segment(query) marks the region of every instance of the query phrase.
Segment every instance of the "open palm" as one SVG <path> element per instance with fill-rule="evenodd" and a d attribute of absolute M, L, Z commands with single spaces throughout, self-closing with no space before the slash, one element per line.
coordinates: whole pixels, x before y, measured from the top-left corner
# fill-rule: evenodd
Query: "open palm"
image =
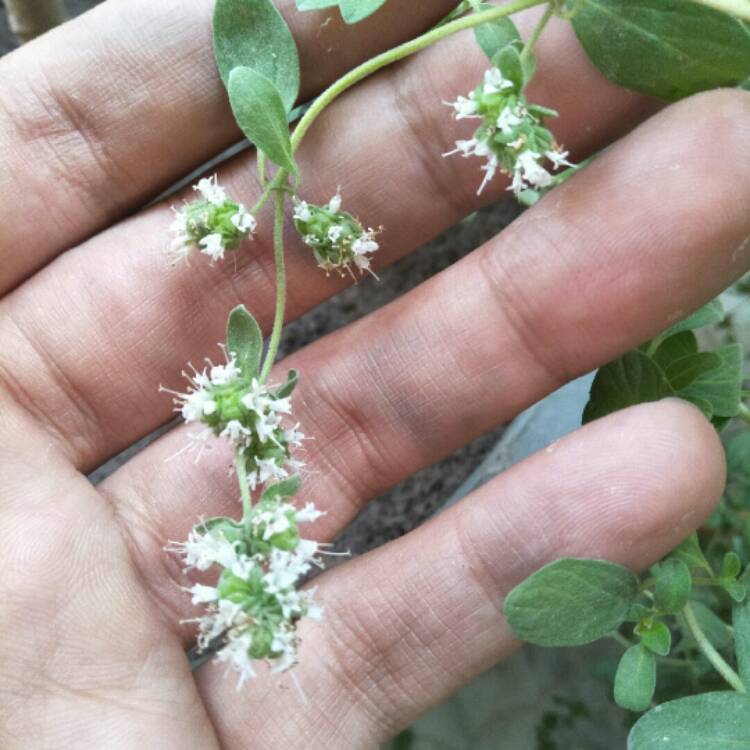
<path fill-rule="evenodd" d="M 187 454 L 165 463 L 185 444 L 184 429 L 173 430 L 93 489 L 85 473 L 171 418 L 171 404 L 155 386 L 175 384 L 184 361 L 215 353 L 230 308 L 243 301 L 268 329 L 274 293 L 268 220 L 234 264 L 167 267 L 163 251 L 171 215 L 168 201 L 141 208 L 164 188 L 239 138 L 211 59 L 209 0 L 106 0 L 100 7 L 0 60 L 0 420 L 0 744 L 4 748 L 365 748 L 375 746 L 517 646 L 501 615 L 504 594 L 535 568 L 560 555 L 604 557 L 638 568 L 659 558 L 704 520 L 722 490 L 724 460 L 713 430 L 695 409 L 676 400 L 635 408 L 594 423 L 499 477 L 424 527 L 317 579 L 327 620 L 303 626 L 297 692 L 289 676 L 262 676 L 239 691 L 221 667 L 209 665 L 191 675 L 185 655 L 195 632 L 179 620 L 194 616 L 178 561 L 163 553 L 167 540 L 184 538 L 196 517 L 239 513 L 229 454 L 217 448 L 196 464 Z M 749 266 L 750 96 L 736 91 L 704 94 L 655 114 L 656 104 L 607 84 L 585 60 L 565 24 L 553 25 L 541 44 L 535 98 L 560 110 L 559 136 L 581 158 L 650 119 L 472 255 L 385 308 L 307 347 L 279 367 L 297 366 L 305 376 L 295 397 L 296 413 L 309 435 L 307 493 L 326 514 L 308 534 L 331 540 L 369 499 L 505 420 L 565 382 L 638 344 L 714 296 Z M 484 68 L 480 53 L 461 35 L 361 84 L 332 107 L 311 132 L 298 156 L 309 199 L 323 202 L 343 183 L 349 210 L 383 226 L 381 262 L 392 262 L 480 206 L 475 162 L 439 159 L 458 132 L 443 102 L 472 87 Z M 390 0 L 384 10 L 345 36 L 338 21 L 293 13 L 291 2 L 281 3 L 300 43 L 306 97 L 364 57 L 427 28 L 456 3 Z M 289 251 L 290 316 L 298 316 L 348 283 L 321 275 L 302 246 Z M 258 195 L 252 152 L 245 152 L 220 168 L 220 181 L 249 206 Z M 481 196 L 481 205 L 505 194 L 500 180 Z"/>

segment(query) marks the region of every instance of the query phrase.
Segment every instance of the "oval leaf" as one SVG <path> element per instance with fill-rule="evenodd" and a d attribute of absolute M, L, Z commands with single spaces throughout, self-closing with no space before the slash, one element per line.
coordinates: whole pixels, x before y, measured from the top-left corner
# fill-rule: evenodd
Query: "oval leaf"
<path fill-rule="evenodd" d="M 715 369 L 721 365 L 722 361 L 720 357 L 712 352 L 699 352 L 671 361 L 664 371 L 673 388 L 678 391 L 688 387 L 699 377 Z"/>
<path fill-rule="evenodd" d="M 244 376 L 249 377 L 256 377 L 259 372 L 263 346 L 263 339 L 261 331 L 256 321 L 243 305 L 239 305 L 232 310 L 228 319 L 227 330 L 227 351 L 234 356 L 237 364 Z"/>
<path fill-rule="evenodd" d="M 272 81 L 251 68 L 242 67 L 233 69 L 230 75 L 228 88 L 231 106 L 238 124 L 248 139 L 272 161 L 279 166 L 296 174 L 297 170 L 293 160 L 292 151 L 286 112 L 278 91 Z"/>
<path fill-rule="evenodd" d="M 672 557 L 665 560 L 657 567 L 655 574 L 654 605 L 663 613 L 672 614 L 679 612 L 686 604 L 690 596 L 692 588 L 692 577 L 688 565 L 681 559 Z"/>
<path fill-rule="evenodd" d="M 527 642 L 547 646 L 575 646 L 592 642 L 617 629 L 625 619 L 638 593 L 639 584 L 635 575 L 625 567 L 604 560 L 560 559 L 543 567 L 510 592 L 505 601 L 504 612 L 510 626 L 517 636 Z"/>
<path fill-rule="evenodd" d="M 671 650 L 672 636 L 670 629 L 662 622 L 654 621 L 649 628 L 641 628 L 637 631 L 641 639 L 642 645 L 655 654 L 666 657 Z"/>
<path fill-rule="evenodd" d="M 638 645 L 630 648 L 624 653 L 619 663 L 615 678 L 614 695 L 616 703 L 623 708 L 633 711 L 644 711 L 649 707 L 655 690 L 656 682 L 656 661 L 653 653 L 643 646 Z"/>
<path fill-rule="evenodd" d="M 632 729 L 628 741 L 628 750 L 739 750 L 750 747 L 750 696 L 733 692 L 717 692 L 696 695 L 662 704 L 643 716 Z"/>
<path fill-rule="evenodd" d="M 725 86 L 737 86 L 750 75 L 750 33 L 747 25 L 729 15 L 697 3 L 674 0 L 586 0 L 572 20 L 576 34 L 590 58 L 606 77 L 624 87 L 669 100 L 676 100 L 700 91 Z"/>
<path fill-rule="evenodd" d="M 221 78 L 228 87 L 230 74 L 234 68 L 247 67 L 254 69 L 274 84 L 280 95 L 286 113 L 290 112 L 298 96 L 300 80 L 298 52 L 291 31 L 271 0 L 217 0 L 213 18 L 214 50 Z"/>
<path fill-rule="evenodd" d="M 522 42 L 520 35 L 514 23 L 509 17 L 499 19 L 482 24 L 476 27 L 474 31 L 477 43 L 490 60 L 501 50 L 505 47 L 512 44 L 517 46 L 520 49 Z"/>
<path fill-rule="evenodd" d="M 687 386 L 679 390 L 679 396 L 687 398 L 703 399 L 711 404 L 714 416 L 721 417 L 734 417 L 740 410 L 743 374 L 742 369 L 742 350 L 739 344 L 731 344 L 715 350 L 713 354 L 719 358 L 720 362 L 718 366 L 710 370 L 702 372 Z"/>
<path fill-rule="evenodd" d="M 590 398 L 583 415 L 584 423 L 626 407 L 645 402 L 657 401 L 668 396 L 674 396 L 675 392 L 661 369 L 650 357 L 637 349 L 599 369 L 591 387 Z"/>

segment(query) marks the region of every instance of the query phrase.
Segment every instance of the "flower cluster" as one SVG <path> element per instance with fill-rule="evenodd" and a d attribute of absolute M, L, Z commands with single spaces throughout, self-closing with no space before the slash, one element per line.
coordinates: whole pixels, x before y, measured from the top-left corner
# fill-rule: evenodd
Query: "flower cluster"
<path fill-rule="evenodd" d="M 230 440 L 243 458 L 249 486 L 253 490 L 261 484 L 282 479 L 302 467 L 302 463 L 291 457 L 292 449 L 302 444 L 304 436 L 298 429 L 299 425 L 284 427 L 283 418 L 291 414 L 291 402 L 289 382 L 273 390 L 257 378 L 243 375 L 234 358 L 228 355 L 226 364 L 215 365 L 209 361 L 209 367 L 200 372 L 194 369 L 192 374 L 183 373 L 190 383 L 186 392 L 168 391 L 175 396 L 176 408 L 187 423 L 199 422 L 208 426 L 200 432 L 191 434 L 191 445 L 200 450 L 213 435 Z"/>
<path fill-rule="evenodd" d="M 543 124 L 544 118 L 558 115 L 553 109 L 527 103 L 519 81 L 506 78 L 497 66 L 485 71 L 483 82 L 466 97 L 460 97 L 451 104 L 456 119 L 475 118 L 482 121 L 470 140 L 456 140 L 456 148 L 445 155 L 459 154 L 465 157 L 476 156 L 487 159 L 482 167 L 485 175 L 477 193 L 482 191 L 499 170 L 512 178 L 510 189 L 518 196 L 525 190 L 548 188 L 554 179 L 543 163 L 546 158 L 554 169 L 572 165 L 567 160 L 568 152 L 557 145 L 552 134 Z"/>
<path fill-rule="evenodd" d="M 305 244 L 311 247 L 319 266 L 328 273 L 332 270 L 351 272 L 352 266 L 361 271 L 370 270 L 371 255 L 380 248 L 374 238 L 376 233 L 373 229 L 365 230 L 360 222 L 347 212 L 341 210 L 342 199 L 338 192 L 326 206 L 319 206 L 294 198 L 294 223 Z"/>
<path fill-rule="evenodd" d="M 265 660 L 274 663 L 273 672 L 285 671 L 296 663 L 298 643 L 297 624 L 304 617 L 320 621 L 323 612 L 313 600 L 314 590 L 297 591 L 296 586 L 314 565 L 321 566 L 317 542 L 300 538 L 298 523 L 314 521 L 322 515 L 310 502 L 300 511 L 283 496 L 295 492 L 299 482 L 292 479 L 287 488 L 277 485 L 267 490 L 241 523 L 225 518 L 214 518 L 194 528 L 186 542 L 171 545 L 170 549 L 183 555 L 186 571 L 194 568 L 203 572 L 216 565 L 221 571 L 215 587 L 195 583 L 189 590 L 194 604 L 207 604 L 206 613 L 194 620 L 198 625 L 198 647 L 204 650 L 222 639 L 215 657 L 239 672 L 239 686 L 256 675 L 255 662 Z"/>
<path fill-rule="evenodd" d="M 225 190 L 218 184 L 216 176 L 199 180 L 194 190 L 200 194 L 200 199 L 190 202 L 175 212 L 175 217 L 171 228 L 174 234 L 170 252 L 173 262 L 186 259 L 195 248 L 209 256 L 213 262 L 223 259 L 225 251 L 234 250 L 240 246 L 241 242 L 255 231 L 256 221 L 243 205 L 228 198 Z"/>

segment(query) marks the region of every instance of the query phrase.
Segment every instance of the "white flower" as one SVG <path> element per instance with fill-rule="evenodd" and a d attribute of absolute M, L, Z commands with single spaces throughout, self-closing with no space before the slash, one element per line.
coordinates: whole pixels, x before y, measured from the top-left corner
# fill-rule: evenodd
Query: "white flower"
<path fill-rule="evenodd" d="M 227 199 L 226 191 L 222 187 L 218 185 L 218 179 L 216 174 L 208 178 L 203 178 L 199 180 L 198 184 L 193 187 L 195 191 L 200 193 L 203 199 L 212 204 L 219 206 L 223 204 Z"/>
<path fill-rule="evenodd" d="M 379 248 L 379 244 L 374 240 L 372 231 L 368 231 L 358 238 L 353 241 L 351 248 L 355 256 L 370 254 L 376 252 Z"/>
<path fill-rule="evenodd" d="M 553 168 L 558 169 L 562 166 L 574 167 L 575 165 L 567 160 L 569 153 L 567 150 L 554 149 L 545 152 L 545 155 L 553 165 Z"/>
<path fill-rule="evenodd" d="M 258 224 L 254 218 L 241 204 L 238 211 L 231 218 L 232 223 L 241 233 L 254 233 Z"/>
<path fill-rule="evenodd" d="M 218 591 L 216 588 L 200 584 L 196 584 L 187 590 L 191 593 L 193 604 L 208 603 L 218 601 L 219 597 Z"/>
<path fill-rule="evenodd" d="M 509 80 L 505 79 L 501 71 L 495 67 L 491 67 L 485 72 L 484 77 L 483 90 L 485 94 L 497 93 L 504 89 L 513 88 L 514 84 Z"/>
<path fill-rule="evenodd" d="M 242 423 L 238 420 L 230 420 L 221 432 L 219 436 L 227 438 L 234 443 L 241 443 L 247 436 L 251 435 L 251 430 L 242 425 Z"/>
<path fill-rule="evenodd" d="M 342 197 L 339 190 L 334 196 L 333 196 L 329 202 L 328 207 L 331 213 L 337 214 L 341 210 L 342 202 Z"/>
<path fill-rule="evenodd" d="M 497 127 L 504 135 L 510 135 L 514 127 L 522 122 L 522 118 L 517 115 L 510 107 L 505 107 L 501 112 L 497 120 Z"/>
<path fill-rule="evenodd" d="M 289 510 L 293 510 L 292 506 L 285 504 L 279 504 L 273 512 L 269 511 L 259 514 L 258 521 L 266 526 L 263 535 L 263 540 L 266 541 L 275 535 L 286 531 L 291 527 L 291 523 L 287 514 Z"/>
<path fill-rule="evenodd" d="M 458 120 L 469 118 L 481 118 L 481 116 L 477 114 L 477 104 L 474 98 L 474 92 L 471 92 L 468 97 L 459 96 L 457 100 L 448 104 L 453 107 L 455 119 Z"/>
<path fill-rule="evenodd" d="M 199 240 L 199 244 L 201 248 L 201 253 L 208 255 L 213 262 L 223 259 L 225 251 L 225 245 L 221 234 L 217 233 L 212 233 Z"/>
<path fill-rule="evenodd" d="M 477 196 L 481 194 L 486 186 L 494 177 L 498 168 L 498 161 L 497 157 L 494 153 L 490 153 L 486 163 L 480 168 L 486 173 L 477 192 Z"/>
<path fill-rule="evenodd" d="M 217 386 L 226 385 L 237 380 L 241 375 L 241 370 L 237 365 L 234 357 L 231 357 L 225 365 L 211 365 L 209 379 L 211 384 Z"/>
<path fill-rule="evenodd" d="M 295 519 L 296 518 L 297 523 L 312 522 L 325 515 L 325 512 L 317 510 L 315 506 L 312 502 L 308 502 L 302 509 L 296 511 Z"/>
<path fill-rule="evenodd" d="M 252 643 L 252 637 L 251 633 L 247 631 L 241 634 L 231 637 L 226 645 L 217 653 L 216 658 L 220 661 L 226 663 L 233 669 L 239 673 L 239 678 L 237 689 L 239 690 L 247 680 L 255 677 L 256 673 L 253 667 L 253 662 L 248 653 Z"/>
<path fill-rule="evenodd" d="M 328 233 L 328 238 L 331 242 L 335 244 L 340 238 L 343 232 L 343 227 L 335 225 L 329 228 Z"/>
<path fill-rule="evenodd" d="M 237 559 L 236 544 L 228 541 L 223 534 L 209 531 L 202 533 L 193 528 L 190 533 L 186 542 L 178 543 L 171 543 L 168 548 L 171 551 L 181 553 L 185 558 L 185 569 L 195 568 L 201 571 L 205 571 L 215 563 L 225 568 L 230 567 Z"/>
<path fill-rule="evenodd" d="M 282 613 L 285 618 L 289 618 L 294 615 L 298 615 L 302 613 L 303 607 L 300 593 L 294 590 L 289 590 L 291 591 L 278 593 L 276 598 L 282 609 Z"/>
<path fill-rule="evenodd" d="M 299 199 L 295 196 L 293 199 L 294 212 L 293 210 L 293 219 L 304 222 L 308 222 L 312 217 L 308 202 Z"/>
<path fill-rule="evenodd" d="M 517 158 L 514 168 L 513 180 L 510 189 L 517 194 L 528 186 L 539 188 L 547 187 L 551 184 L 552 176 L 546 169 L 539 164 L 540 155 L 535 152 L 527 150 L 522 152 Z"/>
<path fill-rule="evenodd" d="M 296 662 L 296 635 L 293 630 L 279 629 L 274 634 L 271 647 L 274 652 L 280 652 L 281 656 L 276 659 L 272 672 L 276 673 L 285 671 L 292 667 Z"/>
<path fill-rule="evenodd" d="M 184 394 L 184 402 L 181 409 L 182 416 L 186 423 L 201 420 L 204 415 L 209 415 L 215 412 L 217 405 L 211 396 L 210 393 L 202 388 L 198 388 L 200 389 Z"/>

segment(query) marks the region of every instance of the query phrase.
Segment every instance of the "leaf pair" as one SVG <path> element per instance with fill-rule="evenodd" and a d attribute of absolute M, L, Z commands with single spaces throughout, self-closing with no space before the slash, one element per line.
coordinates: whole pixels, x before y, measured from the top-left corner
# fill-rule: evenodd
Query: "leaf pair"
<path fill-rule="evenodd" d="M 693 329 L 720 322 L 725 315 L 717 299 L 666 331 L 651 342 L 602 367 L 597 374 L 591 388 L 590 397 L 583 414 L 584 423 L 624 408 L 641 403 L 657 401 L 667 397 L 679 397 L 694 403 L 720 430 L 730 418 L 739 414 L 741 402 L 742 372 L 742 353 L 739 345 L 734 344 L 721 347 L 712 352 L 700 352 Z"/>
<path fill-rule="evenodd" d="M 288 126 L 289 116 L 299 94 L 300 74 L 298 53 L 291 31 L 271 0 L 217 0 L 213 18 L 214 49 L 221 78 L 227 87 L 233 112 L 239 126 L 248 139 L 274 163 L 292 173 L 297 173 Z"/>
<path fill-rule="evenodd" d="M 496 20 L 487 22 L 476 27 L 475 32 L 476 41 L 495 67 L 502 71 L 504 77 L 512 81 L 519 92 L 525 88 L 533 77 L 536 69 L 536 61 L 532 53 L 521 57 L 523 41 L 513 21 L 508 16 Z M 487 8 L 493 7 L 487 4 Z"/>

